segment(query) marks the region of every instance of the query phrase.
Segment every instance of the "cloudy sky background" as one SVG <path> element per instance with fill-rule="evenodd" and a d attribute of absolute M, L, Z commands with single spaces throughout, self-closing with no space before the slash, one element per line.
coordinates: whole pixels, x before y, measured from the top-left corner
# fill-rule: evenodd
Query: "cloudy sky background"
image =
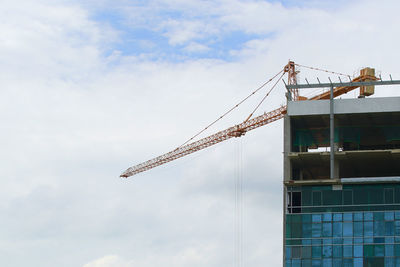
<path fill-rule="evenodd" d="M 291 1 L 225 0 L 203 1 L 181 0 L 152 0 L 146 1 L 110 0 L 90 1 L 2 0 L 0 11 L 0 112 L 1 122 L 0 143 L 1 175 L 0 200 L 0 261 L 2 266 L 82 266 L 86 267 L 233 266 L 234 254 L 234 179 L 238 146 L 243 152 L 244 204 L 244 266 L 280 266 L 282 257 L 282 121 L 257 129 L 239 140 L 231 140 L 129 179 L 117 178 L 127 167 L 169 151 L 181 144 L 279 71 L 291 59 L 300 64 L 324 68 L 352 75 L 363 66 L 375 67 L 384 77 L 400 78 L 398 49 L 400 45 L 398 12 L 400 5 L 397 1 Z M 203 136 L 243 121 L 266 92 L 266 88 L 240 109 Z M 260 109 L 259 113 L 272 110 L 285 102 L 282 82 Z M 326 79 L 326 75 L 301 68 L 300 79 L 313 81 Z M 400 95 L 398 88 L 377 88 L 377 96 Z"/>

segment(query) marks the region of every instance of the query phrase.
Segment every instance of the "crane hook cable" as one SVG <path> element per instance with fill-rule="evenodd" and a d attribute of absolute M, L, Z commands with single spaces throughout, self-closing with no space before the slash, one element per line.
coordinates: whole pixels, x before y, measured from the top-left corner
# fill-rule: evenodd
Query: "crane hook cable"
<path fill-rule="evenodd" d="M 256 107 L 247 118 L 244 122 L 246 122 L 252 117 L 254 113 L 264 101 L 276 86 L 281 79 L 285 74 L 284 72 L 271 88 L 267 93 Z"/>
<path fill-rule="evenodd" d="M 269 83 L 273 80 L 280 74 L 285 71 L 283 70 L 280 71 L 267 81 L 265 82 L 254 91 L 246 97 L 243 99 L 233 107 L 226 112 L 217 119 L 211 123 L 198 133 L 189 139 L 181 145 L 177 148 L 179 148 L 191 141 L 210 127 L 220 120 L 228 114 L 235 109 L 253 95 L 260 90 Z"/>

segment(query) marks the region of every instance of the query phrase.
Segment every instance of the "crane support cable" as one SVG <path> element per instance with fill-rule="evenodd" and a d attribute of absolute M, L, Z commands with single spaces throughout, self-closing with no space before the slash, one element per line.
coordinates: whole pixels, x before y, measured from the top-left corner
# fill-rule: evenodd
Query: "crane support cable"
<path fill-rule="evenodd" d="M 285 74 L 284 72 L 271 88 L 263 98 L 260 102 L 251 113 L 247 118 L 245 121 L 249 120 L 253 115 L 254 113 L 264 101 L 269 95 L 276 86 L 281 79 L 284 75 Z"/>
<path fill-rule="evenodd" d="M 297 66 L 306 68 L 319 71 L 330 73 L 342 76 L 346 76 L 350 78 L 348 79 L 351 79 L 351 76 L 350 75 L 337 72 L 327 70 L 319 68 L 313 67 L 302 65 L 295 63 L 296 66 L 297 64 Z"/>
<path fill-rule="evenodd" d="M 267 81 L 265 82 L 254 91 L 226 112 L 214 121 L 208 125 L 202 130 L 189 139 L 184 143 L 180 146 L 177 148 L 179 148 L 185 145 L 191 141 L 205 131 L 210 127 L 220 120 L 235 109 L 244 102 L 257 92 L 260 90 L 273 80 L 280 74 L 285 70 L 282 70 L 276 74 L 271 78 Z M 280 80 L 279 78 L 278 81 Z"/>
<path fill-rule="evenodd" d="M 200 150 L 234 137 L 239 137 L 247 132 L 275 121 L 283 118 L 286 113 L 286 106 L 281 106 L 281 107 L 272 111 L 256 117 L 224 130 L 194 142 L 187 144 L 167 153 L 129 168 L 119 176 L 125 178 L 153 168 L 166 163 Z"/>

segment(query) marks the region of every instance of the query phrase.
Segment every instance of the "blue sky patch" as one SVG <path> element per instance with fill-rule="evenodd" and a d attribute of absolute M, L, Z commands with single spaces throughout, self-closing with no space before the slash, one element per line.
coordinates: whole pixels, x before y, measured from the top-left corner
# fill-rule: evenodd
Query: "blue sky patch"
<path fill-rule="evenodd" d="M 167 10 L 155 11 L 157 14 L 141 14 L 146 18 L 137 18 L 138 23 L 128 21 L 124 14 L 115 9 L 99 10 L 92 18 L 96 21 L 109 25 L 119 33 L 119 40 L 109 45 L 105 52 L 105 56 L 109 56 L 114 51 L 119 51 L 124 56 L 133 56 L 146 55 L 159 60 L 174 61 L 183 61 L 193 59 L 209 58 L 218 59 L 229 61 L 234 60 L 234 56 L 231 51 L 241 50 L 247 42 L 251 40 L 265 38 L 272 35 L 267 35 L 249 34 L 239 30 L 226 29 L 218 23 L 218 17 L 206 15 L 211 24 L 218 29 L 216 32 L 208 33 L 201 32 L 181 42 L 177 44 L 171 43 L 168 36 L 175 29 L 169 29 L 168 25 L 162 24 L 169 20 L 175 20 L 178 24 L 174 26 L 179 30 L 179 24 L 184 22 L 190 21 L 187 15 L 178 10 Z M 194 21 L 201 16 L 199 14 L 192 19 Z M 146 20 L 148 24 L 144 25 L 142 20 Z"/>

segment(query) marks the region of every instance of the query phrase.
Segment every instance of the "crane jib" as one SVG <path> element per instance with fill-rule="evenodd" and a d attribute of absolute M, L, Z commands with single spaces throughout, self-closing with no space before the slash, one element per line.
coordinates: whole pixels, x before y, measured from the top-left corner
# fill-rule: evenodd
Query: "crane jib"
<path fill-rule="evenodd" d="M 129 168 L 119 176 L 125 178 L 153 168 L 179 158 L 200 150 L 234 137 L 238 137 L 238 132 L 241 136 L 247 132 L 282 118 L 286 112 L 286 106 L 282 106 L 282 107 L 254 118 L 242 123 L 199 140 L 181 147 L 162 155 Z"/>

